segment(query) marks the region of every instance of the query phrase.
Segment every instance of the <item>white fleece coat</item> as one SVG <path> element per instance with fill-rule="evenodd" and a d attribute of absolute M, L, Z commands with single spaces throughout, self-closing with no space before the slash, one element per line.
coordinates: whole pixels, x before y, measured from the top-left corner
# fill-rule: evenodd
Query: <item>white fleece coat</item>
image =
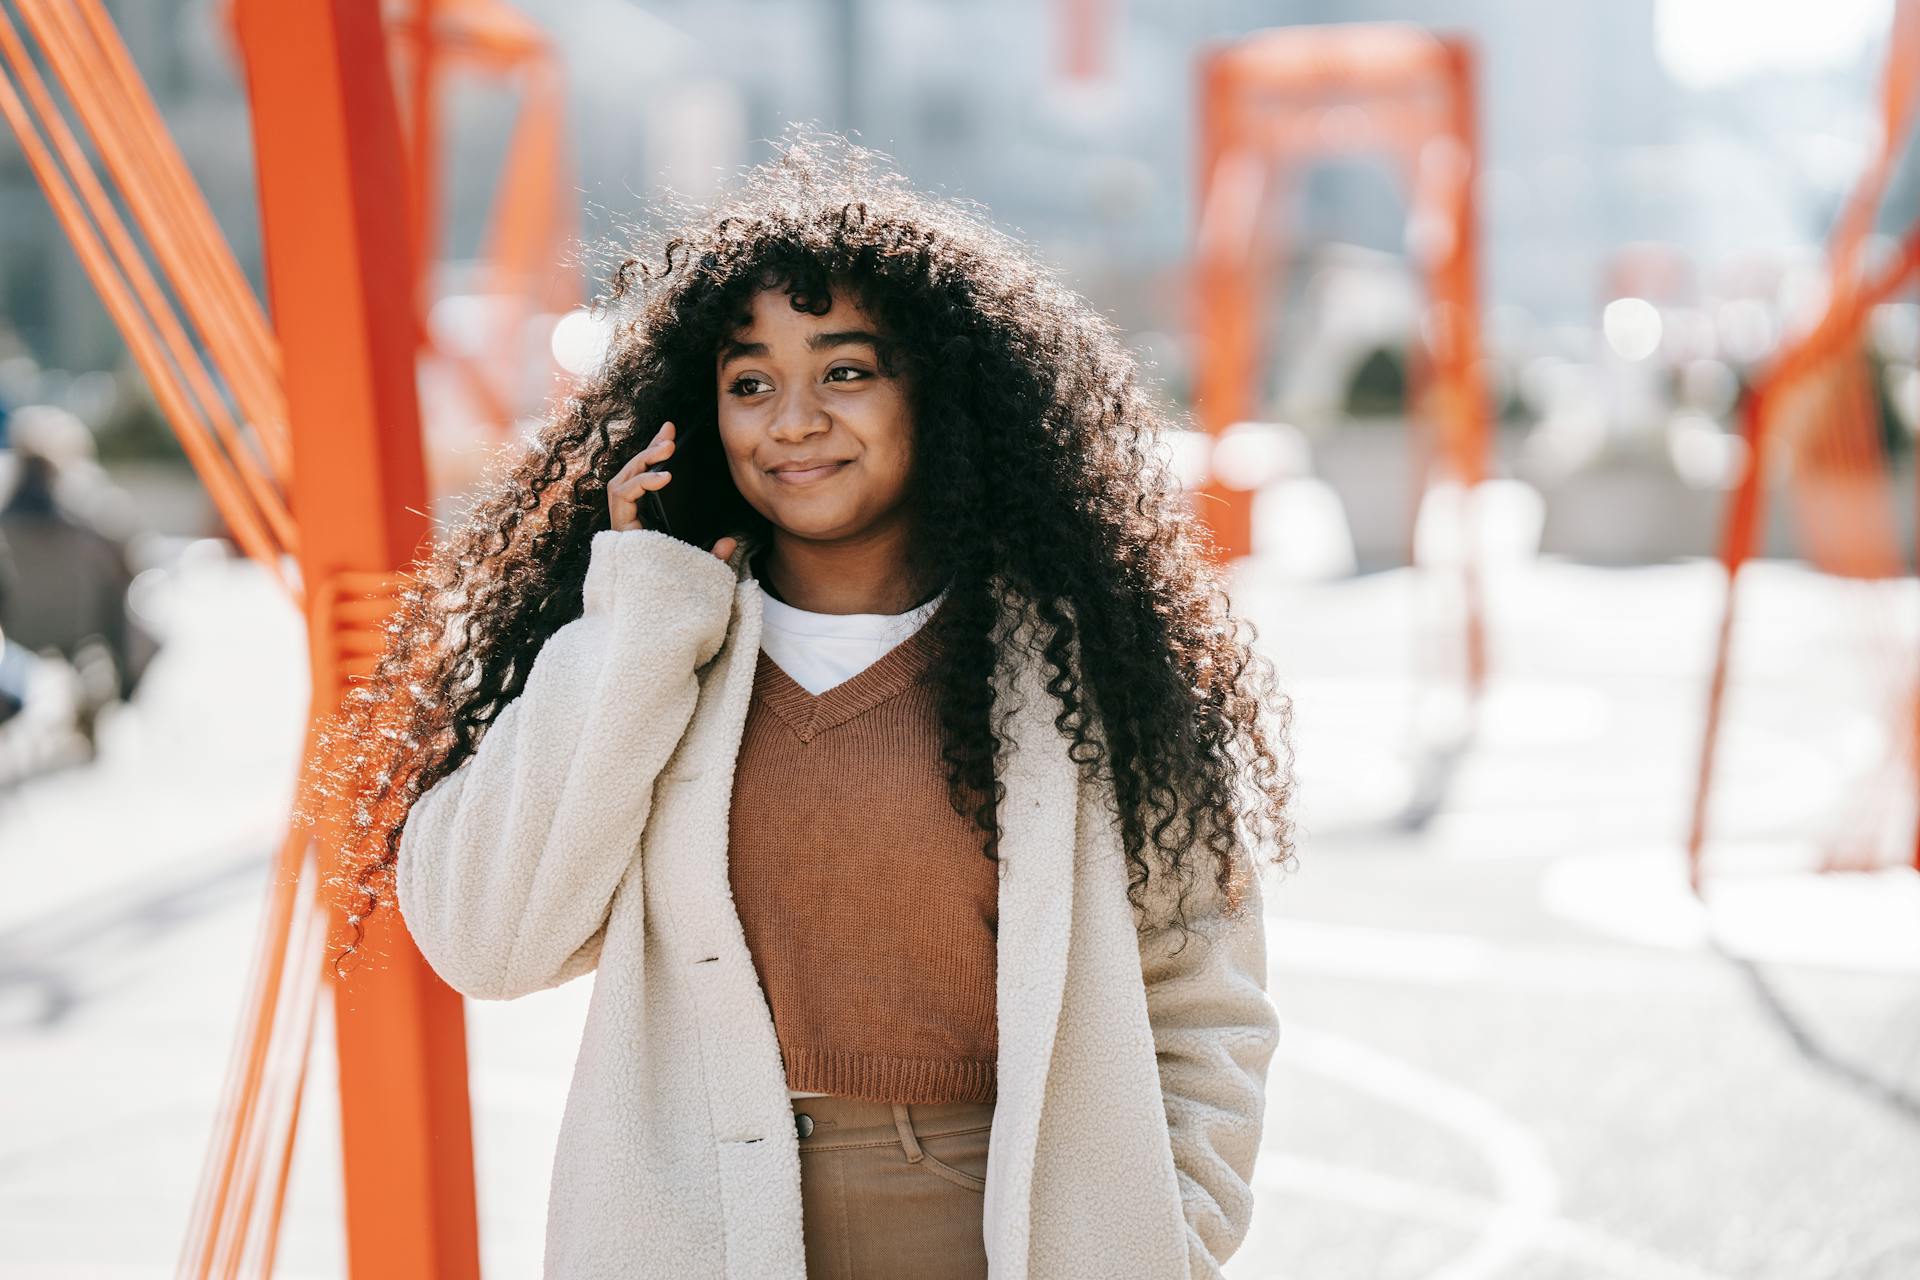
<path fill-rule="evenodd" d="M 598 969 L 552 1170 L 543 1274 L 552 1280 L 805 1280 L 799 1149 L 774 1027 L 730 894 L 726 858 L 730 791 L 759 649 L 763 598 L 743 544 L 728 561 L 654 530 L 605 531 L 593 536 L 580 617 L 555 631 L 473 755 L 417 799 L 402 834 L 397 871 L 398 906 L 423 957 L 450 986 L 474 999 L 514 999 Z M 994 696 L 1018 704 L 1004 781 L 997 951 L 997 1097 L 981 1223 L 993 1280 L 1207 1280 L 1243 1241 L 1254 1208 L 1250 1183 L 1264 1120 L 1265 1078 L 1279 1028 L 1266 988 L 1259 878 L 1248 876 L 1250 912 L 1230 922 L 1203 874 L 1188 900 L 1196 931 L 1177 955 L 1178 930 L 1157 941 L 1136 935 L 1118 826 L 1100 792 L 1068 756 L 1038 660 L 1003 658 Z M 1003 588 L 1001 629 L 1032 627 Z"/>

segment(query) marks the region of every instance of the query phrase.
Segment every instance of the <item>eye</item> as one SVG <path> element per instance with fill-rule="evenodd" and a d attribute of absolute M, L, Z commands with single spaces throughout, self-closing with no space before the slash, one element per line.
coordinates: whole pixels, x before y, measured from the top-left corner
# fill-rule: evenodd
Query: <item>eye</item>
<path fill-rule="evenodd" d="M 763 382 L 763 380 L 753 375 L 744 375 L 729 384 L 729 393 L 736 395 L 742 395 L 755 394 L 752 392 L 742 390 L 743 384 Z"/>
<path fill-rule="evenodd" d="M 869 379 L 872 375 L 866 371 L 853 366 L 835 366 L 828 371 L 828 379 L 832 380 L 832 375 L 836 373 L 848 373 L 856 375 L 860 380 Z"/>

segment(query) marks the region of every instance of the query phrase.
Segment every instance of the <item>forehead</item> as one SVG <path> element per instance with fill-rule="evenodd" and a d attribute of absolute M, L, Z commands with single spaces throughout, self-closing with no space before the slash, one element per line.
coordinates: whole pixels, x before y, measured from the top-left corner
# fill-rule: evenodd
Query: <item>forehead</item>
<path fill-rule="evenodd" d="M 867 327 L 868 315 L 855 298 L 843 289 L 835 288 L 830 295 L 830 309 L 818 315 L 796 309 L 792 304 L 790 292 L 782 289 L 760 289 L 749 299 L 747 311 L 738 318 L 736 335 L 771 329 L 793 329 L 804 333 L 813 329 L 850 327 L 850 321 Z"/>
<path fill-rule="evenodd" d="M 763 358 L 789 346 L 805 353 L 829 353 L 837 349 L 864 344 L 878 349 L 880 340 L 866 314 L 853 299 L 835 290 L 829 310 L 819 315 L 793 308 L 789 292 L 778 290 L 760 290 L 750 301 L 750 313 L 740 318 L 733 332 L 722 339 L 715 357 L 722 368 L 736 360 L 750 357 Z"/>

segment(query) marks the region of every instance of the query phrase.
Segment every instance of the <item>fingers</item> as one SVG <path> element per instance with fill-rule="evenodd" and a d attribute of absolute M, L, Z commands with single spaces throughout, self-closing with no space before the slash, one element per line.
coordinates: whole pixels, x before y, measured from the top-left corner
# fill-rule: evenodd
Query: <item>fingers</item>
<path fill-rule="evenodd" d="M 737 546 L 737 539 L 728 535 L 718 540 L 712 549 L 712 553 L 718 558 L 724 561 L 730 558 Z"/>
<path fill-rule="evenodd" d="M 653 463 L 670 456 L 673 451 L 675 430 L 672 422 L 666 422 L 647 447 L 627 461 L 608 484 L 608 502 L 612 528 L 618 530 L 635 529 L 644 527 L 639 515 L 640 503 L 646 492 L 662 489 L 671 479 L 671 472 L 646 470 Z"/>
<path fill-rule="evenodd" d="M 647 492 L 664 488 L 671 478 L 670 472 L 639 472 L 627 480 L 614 482 L 608 486 L 608 498 L 611 527 L 617 530 L 637 529 L 645 527 L 639 516 L 639 504 Z"/>
<path fill-rule="evenodd" d="M 673 423 L 667 421 L 646 448 L 631 457 L 614 477 L 614 482 L 622 482 L 629 479 L 635 474 L 644 470 L 655 462 L 671 455 L 675 445 L 675 429 Z"/>

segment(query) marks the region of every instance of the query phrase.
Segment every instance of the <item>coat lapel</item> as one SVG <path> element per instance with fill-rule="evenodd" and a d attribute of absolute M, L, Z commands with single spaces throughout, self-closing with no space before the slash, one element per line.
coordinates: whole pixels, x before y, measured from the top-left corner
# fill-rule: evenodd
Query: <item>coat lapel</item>
<path fill-rule="evenodd" d="M 1012 698 L 1011 748 L 1000 777 L 1005 789 L 998 812 L 1001 830 L 997 967 L 997 1099 L 991 1132 L 983 1214 L 991 1280 L 1026 1280 L 1035 1158 L 1042 1107 L 1062 1000 L 1072 916 L 1073 858 L 1077 842 L 1078 770 L 1053 719 L 1057 703 L 1045 686 L 1044 661 L 1007 641 L 1019 602 L 1009 593 L 1002 594 L 1012 604 L 1003 612 L 997 649 L 1003 656 L 995 688 L 996 708 Z M 1022 625 L 1019 636 L 1031 636 L 1031 626 Z"/>

